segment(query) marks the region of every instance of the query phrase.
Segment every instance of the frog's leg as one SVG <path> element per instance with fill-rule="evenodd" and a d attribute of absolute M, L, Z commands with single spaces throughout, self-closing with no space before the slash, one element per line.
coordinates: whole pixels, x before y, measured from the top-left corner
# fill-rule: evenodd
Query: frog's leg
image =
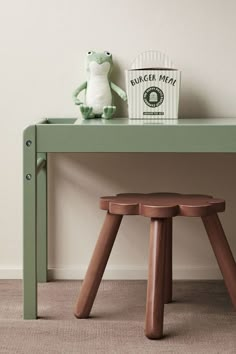
<path fill-rule="evenodd" d="M 113 118 L 112 117 L 114 114 L 116 110 L 116 106 L 105 106 L 104 105 L 103 110 L 102 118 L 107 119 Z"/>
<path fill-rule="evenodd" d="M 80 108 L 81 113 L 84 119 L 88 119 L 96 117 L 95 116 L 93 112 L 93 108 L 89 106 L 83 105 L 81 105 Z"/>

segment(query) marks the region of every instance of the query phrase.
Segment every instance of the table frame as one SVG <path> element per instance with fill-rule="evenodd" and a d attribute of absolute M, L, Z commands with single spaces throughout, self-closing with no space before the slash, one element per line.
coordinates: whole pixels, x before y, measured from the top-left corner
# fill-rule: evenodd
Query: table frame
<path fill-rule="evenodd" d="M 62 119 L 53 118 L 44 120 L 34 125 L 29 125 L 24 131 L 23 140 L 23 245 L 24 259 L 23 263 L 24 309 L 24 319 L 37 319 L 37 282 L 47 282 L 47 170 L 47 153 L 82 152 L 148 152 L 179 152 L 186 153 L 199 152 L 222 153 L 236 153 L 236 118 L 188 119 L 180 119 L 176 121 L 149 121 L 131 120 L 120 118 L 106 121 L 97 119 L 76 121 L 75 117 Z"/>

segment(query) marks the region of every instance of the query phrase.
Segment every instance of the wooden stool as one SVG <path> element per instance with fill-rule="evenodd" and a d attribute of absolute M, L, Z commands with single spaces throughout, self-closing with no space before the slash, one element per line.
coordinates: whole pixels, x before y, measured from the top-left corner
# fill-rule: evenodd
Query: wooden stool
<path fill-rule="evenodd" d="M 75 316 L 79 318 L 88 318 L 109 257 L 114 242 L 122 219 L 123 215 L 142 215 L 151 219 L 150 235 L 149 266 L 146 307 L 146 320 L 145 333 L 148 338 L 153 339 L 158 339 L 162 337 L 163 333 L 163 325 L 164 303 L 171 302 L 172 298 L 172 218 L 176 216 L 201 217 L 220 268 L 227 288 L 233 304 L 236 309 L 236 265 L 219 219 L 217 213 L 225 211 L 225 201 L 221 199 L 216 199 L 206 195 L 187 195 L 171 193 L 154 193 L 150 194 L 118 194 L 117 196 L 103 197 L 100 200 L 100 208 L 108 211 L 84 280 L 80 292 L 75 312 Z"/>

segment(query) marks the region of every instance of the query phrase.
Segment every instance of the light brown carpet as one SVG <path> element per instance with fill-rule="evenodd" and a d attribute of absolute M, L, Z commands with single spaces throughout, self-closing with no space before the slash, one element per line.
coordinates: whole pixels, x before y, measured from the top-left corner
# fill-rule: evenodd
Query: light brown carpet
<path fill-rule="evenodd" d="M 174 283 L 174 302 L 165 306 L 165 315 L 164 328 L 165 336 L 162 340 L 156 341 L 146 339 L 143 333 L 144 328 L 146 281 L 103 281 L 96 299 L 92 313 L 93 317 L 86 320 L 77 320 L 73 315 L 74 304 L 81 282 L 71 281 L 58 281 L 39 285 L 39 320 L 22 320 L 22 281 L 11 280 L 7 281 L 1 280 L 0 285 L 0 353 L 35 354 L 41 353 L 60 354 L 80 353 L 84 354 L 99 353 L 109 354 L 118 353 L 140 354 L 159 353 L 199 353 L 236 353 L 236 316 L 223 283 L 218 281 L 178 281 Z"/>

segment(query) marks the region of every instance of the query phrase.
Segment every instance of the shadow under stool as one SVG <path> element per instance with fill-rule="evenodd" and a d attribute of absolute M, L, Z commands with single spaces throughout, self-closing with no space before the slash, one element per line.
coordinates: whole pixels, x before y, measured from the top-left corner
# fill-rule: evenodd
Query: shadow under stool
<path fill-rule="evenodd" d="M 82 284 L 75 311 L 76 318 L 88 318 L 94 301 L 110 254 L 122 219 L 123 215 L 140 215 L 150 218 L 150 237 L 149 256 L 148 279 L 146 305 L 145 335 L 151 339 L 160 339 L 163 335 L 163 326 L 164 304 L 172 301 L 172 218 L 177 216 L 196 217 L 201 217 L 217 260 L 220 268 L 230 297 L 235 308 L 236 308 L 236 265 L 217 213 L 225 211 L 225 201 L 221 199 L 216 199 L 207 195 L 188 195 L 173 193 L 159 193 L 143 194 L 129 193 L 127 194 L 119 194 L 115 196 L 103 197 L 100 200 L 100 208 L 107 211 L 106 217 L 84 280 Z"/>

